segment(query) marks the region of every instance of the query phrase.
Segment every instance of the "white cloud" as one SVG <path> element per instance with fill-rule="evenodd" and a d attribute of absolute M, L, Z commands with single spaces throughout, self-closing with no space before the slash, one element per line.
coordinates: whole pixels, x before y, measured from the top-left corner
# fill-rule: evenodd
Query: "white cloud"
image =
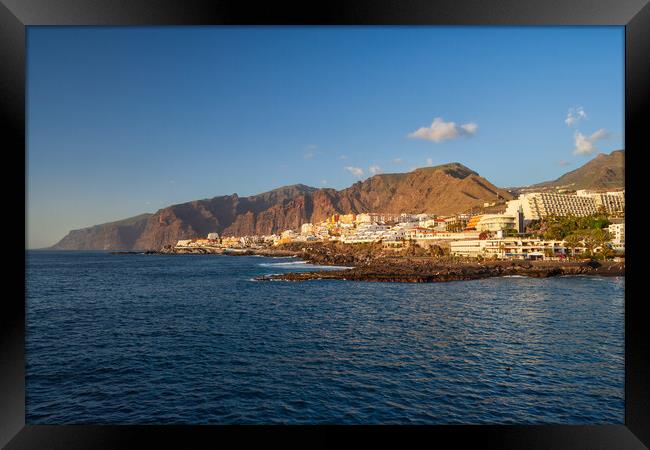
<path fill-rule="evenodd" d="M 392 160 L 392 163 L 396 165 L 399 165 L 403 163 L 403 162 L 402 158 L 396 158 Z"/>
<path fill-rule="evenodd" d="M 346 155 L 341 155 L 340 154 L 339 159 L 344 160 L 348 159 L 348 156 Z"/>
<path fill-rule="evenodd" d="M 345 170 L 357 177 L 363 177 L 364 173 L 363 169 L 356 167 L 351 166 L 347 166 L 346 168 L 345 166 Z"/>
<path fill-rule="evenodd" d="M 573 164 L 569 161 L 565 160 L 561 160 L 557 162 L 558 165 L 563 167 Z"/>
<path fill-rule="evenodd" d="M 574 136 L 575 140 L 575 145 L 574 154 L 589 154 L 595 152 L 595 147 L 594 143 L 590 141 L 588 137 L 577 131 Z"/>
<path fill-rule="evenodd" d="M 595 141 L 596 140 L 608 139 L 609 138 L 611 134 L 605 130 L 601 128 L 591 135 L 590 139 Z"/>
<path fill-rule="evenodd" d="M 321 183 L 322 185 L 326 185 L 328 184 L 328 180 L 324 179 L 322 181 L 321 179 Z"/>
<path fill-rule="evenodd" d="M 478 125 L 475 123 L 469 123 L 467 124 L 461 125 L 461 128 L 469 135 L 474 135 L 476 132 L 478 128 Z"/>
<path fill-rule="evenodd" d="M 316 150 L 317 146 L 312 144 L 312 145 L 307 146 L 306 152 L 303 154 L 304 159 L 312 159 L 316 156 L 317 152 Z"/>
<path fill-rule="evenodd" d="M 598 150 L 596 144 L 597 141 L 607 139 L 610 137 L 610 133 L 609 133 L 603 129 L 599 129 L 590 136 L 585 136 L 577 130 L 574 135 L 575 145 L 574 154 L 582 155 L 586 155 L 594 153 Z"/>
<path fill-rule="evenodd" d="M 570 127 L 579 121 L 587 118 L 587 115 L 582 106 L 575 107 L 569 108 L 566 119 L 565 118 L 565 123 Z"/>
<path fill-rule="evenodd" d="M 433 165 L 433 161 L 432 158 L 427 158 L 426 160 L 426 164 L 429 166 L 432 166 Z"/>
<path fill-rule="evenodd" d="M 373 175 L 375 175 L 381 173 L 382 171 L 379 165 L 371 165 L 369 168 L 369 172 Z"/>
<path fill-rule="evenodd" d="M 437 143 L 447 140 L 454 139 L 462 136 L 469 137 L 476 134 L 478 127 L 477 123 L 469 123 L 461 125 L 458 125 L 454 122 L 446 122 L 441 118 L 437 116 L 429 127 L 422 127 L 407 136 L 410 138 L 430 140 Z"/>

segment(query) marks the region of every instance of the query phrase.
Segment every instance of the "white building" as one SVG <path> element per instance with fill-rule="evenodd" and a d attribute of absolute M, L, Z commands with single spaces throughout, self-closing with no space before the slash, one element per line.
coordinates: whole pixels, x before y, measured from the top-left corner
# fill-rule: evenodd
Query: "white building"
<path fill-rule="evenodd" d="M 604 208 L 607 213 L 612 213 L 623 212 L 625 205 L 625 199 L 624 190 L 620 191 L 597 192 L 586 190 L 578 190 L 575 195 L 579 196 L 593 198 L 597 209 Z"/>
<path fill-rule="evenodd" d="M 398 218 L 397 218 L 399 222 L 404 223 L 416 223 L 421 219 L 415 214 L 411 214 L 404 213 L 400 214 Z"/>
<path fill-rule="evenodd" d="M 384 234 L 390 230 L 390 226 L 373 223 L 364 223 L 359 225 L 354 232 L 342 236 L 341 241 L 345 243 L 360 243 L 377 242 L 386 238 L 394 236 Z"/>
<path fill-rule="evenodd" d="M 608 226 L 608 230 L 612 237 L 612 242 L 619 244 L 625 244 L 625 222 L 622 223 L 612 224 Z"/>
<path fill-rule="evenodd" d="M 560 194 L 544 192 L 520 194 L 519 199 L 508 201 L 505 215 L 517 217 L 517 211 L 521 205 L 525 221 L 538 220 L 552 215 L 559 216 L 566 216 L 570 215 L 579 216 L 586 216 L 597 213 L 598 209 L 594 198 L 590 196 L 584 196 L 565 194 Z"/>
<path fill-rule="evenodd" d="M 372 223 L 377 221 L 377 216 L 376 214 L 372 215 L 368 213 L 360 213 L 362 214 L 357 214 L 355 221 L 357 224 L 368 223 Z"/>
<path fill-rule="evenodd" d="M 426 228 L 434 228 L 437 224 L 435 217 L 430 219 L 425 219 L 421 220 L 418 222 L 418 226 Z"/>
<path fill-rule="evenodd" d="M 315 229 L 314 225 L 311 223 L 306 223 L 301 225 L 301 235 L 305 236 L 314 235 Z"/>
<path fill-rule="evenodd" d="M 472 240 L 468 240 L 454 241 L 450 242 L 450 253 L 457 256 L 476 257 L 482 255 L 482 251 L 484 244 L 484 240 L 474 239 Z"/>
<path fill-rule="evenodd" d="M 517 228 L 516 220 L 515 216 L 500 214 L 483 214 L 480 219 L 476 226 L 477 231 L 486 231 L 493 232 Z"/>
<path fill-rule="evenodd" d="M 316 236 L 321 238 L 322 239 L 326 239 L 330 237 L 329 233 L 329 229 L 327 226 L 323 225 L 319 225 L 315 230 L 315 232 Z"/>
<path fill-rule="evenodd" d="M 567 255 L 568 250 L 565 246 L 564 241 L 550 240 L 544 240 L 533 238 L 514 238 L 454 241 L 450 243 L 450 251 L 452 255 L 471 257 L 476 257 L 481 256 L 487 258 L 512 259 L 545 259 L 562 257 Z"/>
<path fill-rule="evenodd" d="M 420 227 L 419 222 L 401 222 L 396 225 L 392 228 L 407 229 L 412 229 Z"/>
<path fill-rule="evenodd" d="M 625 222 L 622 223 L 612 224 L 608 226 L 608 230 L 612 237 L 611 241 L 612 247 L 615 251 L 624 252 L 625 248 Z"/>
<path fill-rule="evenodd" d="M 417 219 L 414 219 L 415 216 L 408 214 L 380 213 L 362 213 L 356 215 L 355 221 L 357 224 L 368 223 L 396 223 L 400 221 L 410 221 L 414 220 L 417 221 Z M 407 220 L 401 220 L 403 219 L 409 219 Z"/>
<path fill-rule="evenodd" d="M 475 231 L 451 232 L 434 230 L 420 227 L 415 228 L 405 229 L 405 238 L 410 239 L 415 239 L 416 241 L 423 240 L 431 240 L 446 241 L 466 239 L 478 239 L 481 232 Z"/>

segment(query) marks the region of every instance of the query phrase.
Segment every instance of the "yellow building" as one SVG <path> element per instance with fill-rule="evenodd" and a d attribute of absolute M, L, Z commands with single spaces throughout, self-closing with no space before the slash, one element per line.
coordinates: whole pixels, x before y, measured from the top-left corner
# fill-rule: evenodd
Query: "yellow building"
<path fill-rule="evenodd" d="M 339 218 L 339 222 L 346 224 L 350 224 L 354 223 L 356 219 L 356 215 L 354 214 L 348 214 L 344 215 L 340 215 Z"/>
<path fill-rule="evenodd" d="M 465 228 L 468 229 L 476 229 L 478 224 L 480 221 L 482 217 L 482 215 L 475 215 L 470 218 Z"/>
<path fill-rule="evenodd" d="M 339 220 L 339 214 L 334 214 L 327 219 L 328 224 L 336 224 Z"/>
<path fill-rule="evenodd" d="M 239 245 L 239 238 L 230 236 L 228 237 L 222 237 L 222 246 L 226 246 L 226 247 Z"/>

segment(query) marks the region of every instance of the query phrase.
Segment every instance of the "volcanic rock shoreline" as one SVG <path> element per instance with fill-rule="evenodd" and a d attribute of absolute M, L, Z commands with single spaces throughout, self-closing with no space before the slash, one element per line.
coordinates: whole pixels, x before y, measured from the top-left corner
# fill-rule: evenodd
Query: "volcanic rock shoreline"
<path fill-rule="evenodd" d="M 343 270 L 337 270 L 298 272 L 268 275 L 257 277 L 258 281 L 277 281 L 340 280 L 382 282 L 403 282 L 418 283 L 472 280 L 494 277 L 513 276 L 522 276 L 538 278 L 545 278 L 559 276 L 589 275 L 594 276 L 625 276 L 625 263 L 591 261 L 587 262 L 533 261 L 531 262 L 521 261 L 453 262 L 420 261 L 413 259 L 405 259 L 400 261 L 377 260 L 370 264 Z"/>
<path fill-rule="evenodd" d="M 572 261 L 529 261 L 517 260 L 505 261 L 483 260 L 446 256 L 434 256 L 426 250 L 416 246 L 394 250 L 389 250 L 376 243 L 348 245 L 334 242 L 328 243 L 302 243 L 286 244 L 278 248 L 251 248 L 239 249 L 207 248 L 180 248 L 167 247 L 157 251 L 135 252 L 111 252 L 115 254 L 212 254 L 234 256 L 297 257 L 311 264 L 325 266 L 343 266 L 349 268 L 314 271 L 294 272 L 261 276 L 255 279 L 262 281 L 303 281 L 328 279 L 385 282 L 408 282 L 417 283 L 471 280 L 493 277 L 512 276 L 522 276 L 540 278 L 568 275 L 625 276 L 625 262 L 619 262 L 588 260 Z"/>

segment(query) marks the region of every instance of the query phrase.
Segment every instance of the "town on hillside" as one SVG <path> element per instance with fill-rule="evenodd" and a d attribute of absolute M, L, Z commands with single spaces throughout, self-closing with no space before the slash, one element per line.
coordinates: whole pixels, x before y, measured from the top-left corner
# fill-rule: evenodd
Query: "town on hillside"
<path fill-rule="evenodd" d="M 483 211 L 501 210 L 495 213 L 469 213 L 444 216 L 431 214 L 385 213 L 335 214 L 320 223 L 303 223 L 299 229 L 263 236 L 221 236 L 217 233 L 209 233 L 205 239 L 180 239 L 173 250 L 180 252 L 197 249 L 228 249 L 233 250 L 272 248 L 298 242 L 335 241 L 350 245 L 380 242 L 385 249 L 399 249 L 410 246 L 417 246 L 431 250 L 433 254 L 458 256 L 482 259 L 559 260 L 589 257 L 622 261 L 625 253 L 625 193 L 623 189 L 612 191 L 580 190 L 573 192 L 529 192 L 521 194 L 517 199 L 498 204 L 485 202 Z"/>

